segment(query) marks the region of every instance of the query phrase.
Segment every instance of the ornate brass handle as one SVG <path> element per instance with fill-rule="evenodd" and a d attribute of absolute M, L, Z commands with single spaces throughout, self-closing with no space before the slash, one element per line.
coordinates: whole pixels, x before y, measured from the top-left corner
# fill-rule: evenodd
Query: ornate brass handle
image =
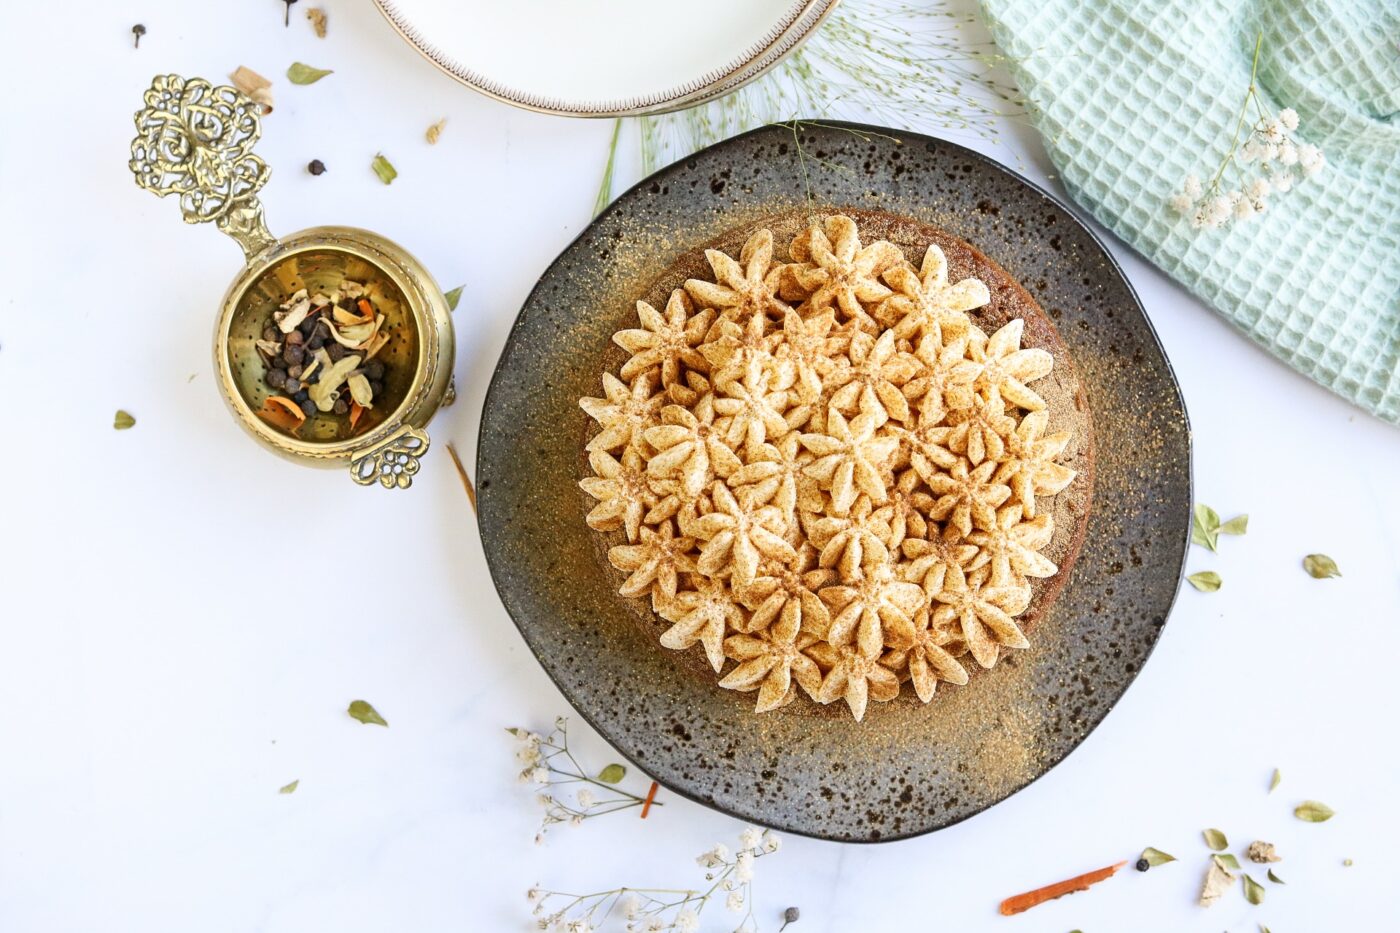
<path fill-rule="evenodd" d="M 358 452 L 353 456 L 350 465 L 352 479 L 359 485 L 371 485 L 377 480 L 384 488 L 408 488 L 420 466 L 419 459 L 428 449 L 430 442 L 427 433 L 404 424 L 400 429 L 374 446 Z"/>
<path fill-rule="evenodd" d="M 249 259 L 277 242 L 265 225 L 262 207 L 256 196 L 271 174 L 267 164 L 251 151 L 261 133 L 260 106 L 232 86 L 212 86 L 207 80 L 170 74 L 156 77 L 144 95 L 145 106 L 134 115 L 138 136 L 132 141 L 130 166 L 138 185 L 161 197 L 177 193 L 186 223 L 212 222 L 238 242 Z"/>

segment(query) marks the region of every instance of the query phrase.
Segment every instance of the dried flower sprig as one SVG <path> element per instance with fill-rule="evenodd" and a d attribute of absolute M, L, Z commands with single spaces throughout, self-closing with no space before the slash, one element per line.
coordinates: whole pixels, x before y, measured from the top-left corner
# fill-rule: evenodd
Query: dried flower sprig
<path fill-rule="evenodd" d="M 594 774 L 582 766 L 568 747 L 567 717 L 556 717 L 554 730 L 546 735 L 515 727 L 506 730 L 520 742 L 515 755 L 522 769 L 518 774 L 520 781 L 542 787 L 536 798 L 544 810 L 541 826 L 535 838 L 536 843 L 542 843 L 549 828 L 555 824 L 581 825 L 584 820 L 636 807 L 662 806 L 649 794 L 644 796 L 631 793 L 616 786 L 626 775 L 626 767 L 613 762 Z M 583 784 L 572 795 L 572 803 L 557 790 L 568 784 Z"/>
<path fill-rule="evenodd" d="M 1177 213 L 1190 218 L 1192 226 L 1199 229 L 1225 227 L 1233 221 L 1243 221 L 1265 211 L 1271 194 L 1283 194 L 1304 178 L 1316 174 L 1325 165 L 1325 157 L 1317 146 L 1300 142 L 1292 135 L 1299 127 L 1299 116 L 1291 107 L 1271 115 L 1259 95 L 1256 79 L 1263 34 L 1260 30 L 1255 42 L 1249 85 L 1242 103 L 1229 148 L 1214 175 L 1204 184 L 1195 174 L 1187 175 L 1181 190 L 1169 198 L 1169 205 Z M 1239 187 L 1226 187 L 1226 175 L 1232 171 Z M 1252 108 L 1255 119 L 1251 126 L 1248 122 Z M 1257 166 L 1253 171 L 1244 165 Z"/>
<path fill-rule="evenodd" d="M 996 143 L 1001 117 L 1021 115 L 1026 104 L 1016 88 L 997 71 L 1006 61 L 974 15 L 949 11 L 943 3 L 912 3 L 901 0 L 850 0 L 837 6 L 811 39 L 757 80 L 718 99 L 675 113 L 637 118 L 637 135 L 643 175 L 701 148 L 762 125 L 826 115 L 835 104 L 870 121 L 904 129 L 968 136 Z M 612 200 L 614 158 L 620 142 L 620 120 L 614 126 L 594 214 Z"/>
<path fill-rule="evenodd" d="M 548 891 L 537 886 L 526 892 L 540 929 L 571 933 L 595 933 L 614 916 L 623 917 L 625 933 L 693 933 L 698 929 L 701 913 L 713 901 L 722 898 L 728 910 L 743 914 L 734 933 L 756 933 L 758 927 L 753 912 L 752 887 L 756 860 L 779 851 L 782 840 L 770 831 L 749 827 L 740 834 L 738 849 L 734 853 L 722 842 L 698 856 L 696 861 L 705 871 L 706 889 L 668 889 L 624 887 L 586 894 Z M 784 917 L 797 912 L 792 907 Z"/>

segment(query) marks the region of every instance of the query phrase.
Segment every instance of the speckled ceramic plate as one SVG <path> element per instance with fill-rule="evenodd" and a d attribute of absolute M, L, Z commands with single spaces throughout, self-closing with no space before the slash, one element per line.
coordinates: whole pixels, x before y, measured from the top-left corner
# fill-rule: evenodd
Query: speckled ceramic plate
<path fill-rule="evenodd" d="M 623 754 L 670 789 L 751 822 L 841 842 L 894 840 L 949 826 L 1009 796 L 1062 760 L 1101 721 L 1139 672 L 1157 640 L 1176 595 L 1189 536 L 1190 434 L 1182 400 L 1169 364 L 1133 290 L 1101 242 L 1052 197 L 1001 166 L 957 145 L 913 134 L 839 124 L 803 123 L 796 137 L 790 127 L 767 127 L 716 145 L 647 179 L 618 199 L 547 270 L 519 313 L 486 397 L 478 452 L 479 521 L 491 573 L 504 603 L 539 660 L 577 710 Z M 614 591 L 619 579 L 583 518 L 591 503 L 575 487 L 585 470 L 586 419 L 576 402 L 622 359 L 608 337 L 632 318 L 635 299 L 665 293 L 706 245 L 740 243 L 747 230 L 835 210 L 860 212 L 912 230 L 938 228 L 973 244 L 1027 288 L 1057 326 L 1097 425 L 1093 495 L 1082 550 L 1063 588 L 1030 634 L 1032 645 L 956 689 L 943 684 L 931 705 L 921 705 L 908 689 L 892 703 L 872 704 L 863 724 L 801 698 L 784 709 L 757 717 L 751 695 L 722 690 L 702 660 L 657 645 L 661 625 Z"/>

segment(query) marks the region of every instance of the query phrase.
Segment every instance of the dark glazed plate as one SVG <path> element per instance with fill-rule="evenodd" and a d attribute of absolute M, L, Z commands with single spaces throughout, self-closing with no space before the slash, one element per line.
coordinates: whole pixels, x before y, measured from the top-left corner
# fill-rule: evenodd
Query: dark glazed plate
<path fill-rule="evenodd" d="M 925 833 L 963 820 L 1012 794 L 1059 762 L 1103 719 L 1146 662 L 1176 596 L 1189 535 L 1191 436 L 1181 395 L 1163 350 L 1129 283 L 1099 240 L 1052 197 L 996 163 L 952 143 L 898 131 L 829 122 L 763 128 L 711 147 L 646 179 L 617 200 L 550 266 L 526 302 L 507 341 L 486 398 L 478 451 L 479 523 L 494 585 L 530 647 L 573 706 L 623 754 L 671 790 L 746 820 L 792 832 L 839 841 L 884 841 Z M 661 628 L 615 592 L 619 579 L 583 518 L 590 504 L 575 485 L 587 466 L 581 451 L 588 427 L 576 399 L 597 393 L 601 373 L 621 360 L 609 336 L 632 317 L 635 300 L 677 283 L 658 278 L 711 242 L 726 241 L 779 215 L 837 210 L 890 214 L 944 229 L 976 246 L 1025 286 L 1059 327 L 1098 425 L 1093 499 L 1082 551 L 1063 591 L 1031 633 L 1032 646 L 922 706 L 910 695 L 872 708 L 863 725 L 804 700 L 763 716 L 754 715 L 752 696 L 719 689 L 707 667 L 655 643 Z"/>

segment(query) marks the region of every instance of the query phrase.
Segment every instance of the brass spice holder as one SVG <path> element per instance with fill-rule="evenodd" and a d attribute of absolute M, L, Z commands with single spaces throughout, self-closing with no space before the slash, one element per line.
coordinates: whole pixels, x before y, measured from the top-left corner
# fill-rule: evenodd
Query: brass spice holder
<path fill-rule="evenodd" d="M 213 222 L 240 245 L 247 261 L 224 295 L 214 334 L 214 359 L 221 395 L 237 422 L 264 447 L 289 460 L 308 465 L 348 468 L 356 484 L 408 488 L 430 443 L 425 427 L 438 409 L 453 402 L 454 336 L 450 309 L 440 287 L 418 260 L 396 243 L 370 231 L 344 226 L 316 226 L 278 239 L 269 232 L 257 194 L 269 178 L 270 168 L 251 150 L 261 134 L 261 106 L 234 88 L 171 74 L 155 77 L 135 118 L 138 136 L 132 141 L 130 167 L 139 186 L 161 197 L 176 194 L 186 223 Z M 257 414 L 274 391 L 265 382 L 267 368 L 255 345 L 274 308 L 299 289 L 330 291 L 346 280 L 363 283 L 385 317 L 383 329 L 391 338 L 378 358 L 385 362 L 384 391 L 352 431 L 338 420 L 316 418 L 307 436 L 278 427 Z"/>

